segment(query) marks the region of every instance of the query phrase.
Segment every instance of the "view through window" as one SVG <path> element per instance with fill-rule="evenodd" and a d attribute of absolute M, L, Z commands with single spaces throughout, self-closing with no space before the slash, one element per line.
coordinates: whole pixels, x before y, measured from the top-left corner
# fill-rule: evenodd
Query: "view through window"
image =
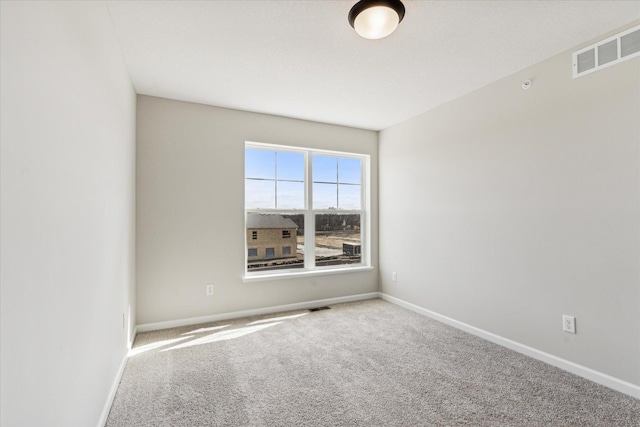
<path fill-rule="evenodd" d="M 364 156 L 266 145 L 248 143 L 245 150 L 245 198 L 247 273 L 304 268 L 308 269 L 355 264 L 362 264 L 363 218 L 366 213 L 363 208 L 365 197 L 363 180 L 365 163 Z"/>

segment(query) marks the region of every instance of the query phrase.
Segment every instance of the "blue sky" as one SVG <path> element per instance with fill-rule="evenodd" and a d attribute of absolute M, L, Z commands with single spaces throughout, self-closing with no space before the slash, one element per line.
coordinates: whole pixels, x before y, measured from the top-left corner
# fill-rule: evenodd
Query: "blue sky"
<path fill-rule="evenodd" d="M 246 208 L 285 209 L 304 209 L 304 155 L 300 153 L 285 152 L 246 148 L 245 153 L 245 204 Z M 312 157 L 314 209 L 360 209 L 361 160 L 352 158 L 318 155 Z"/>

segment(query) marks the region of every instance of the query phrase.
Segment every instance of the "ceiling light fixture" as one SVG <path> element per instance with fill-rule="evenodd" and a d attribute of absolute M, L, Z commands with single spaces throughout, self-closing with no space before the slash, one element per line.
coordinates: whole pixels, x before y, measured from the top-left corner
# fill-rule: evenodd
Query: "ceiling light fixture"
<path fill-rule="evenodd" d="M 400 0 L 361 0 L 353 6 L 349 13 L 348 18 L 350 24 L 361 37 L 368 39 L 381 39 L 393 33 L 403 18 L 405 13 L 405 8 L 403 4 Z"/>

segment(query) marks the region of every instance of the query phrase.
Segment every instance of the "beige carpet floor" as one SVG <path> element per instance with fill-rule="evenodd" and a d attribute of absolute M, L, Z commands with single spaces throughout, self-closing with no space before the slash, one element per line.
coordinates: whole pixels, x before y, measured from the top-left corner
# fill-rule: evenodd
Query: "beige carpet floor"
<path fill-rule="evenodd" d="M 332 305 L 330 310 L 310 312 L 306 310 L 138 334 L 107 422 L 107 427 L 128 426 L 607 426 L 640 426 L 640 401 L 381 300 Z"/>

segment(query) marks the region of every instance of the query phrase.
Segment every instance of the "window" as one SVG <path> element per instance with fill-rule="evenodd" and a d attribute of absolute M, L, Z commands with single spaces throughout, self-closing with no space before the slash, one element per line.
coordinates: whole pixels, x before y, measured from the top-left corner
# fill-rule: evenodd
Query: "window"
<path fill-rule="evenodd" d="M 249 248 L 248 251 L 248 257 L 257 257 L 258 255 L 258 253 L 257 248 Z"/>
<path fill-rule="evenodd" d="M 281 272 L 343 268 L 369 265 L 368 227 L 369 201 L 367 172 L 369 157 L 365 155 L 280 146 L 247 142 L 245 148 L 245 215 L 247 235 L 246 245 L 263 247 L 247 258 L 246 265 L 246 275 L 258 275 L 263 272 Z M 249 243 L 258 238 L 256 229 L 260 230 L 260 241 Z"/>

